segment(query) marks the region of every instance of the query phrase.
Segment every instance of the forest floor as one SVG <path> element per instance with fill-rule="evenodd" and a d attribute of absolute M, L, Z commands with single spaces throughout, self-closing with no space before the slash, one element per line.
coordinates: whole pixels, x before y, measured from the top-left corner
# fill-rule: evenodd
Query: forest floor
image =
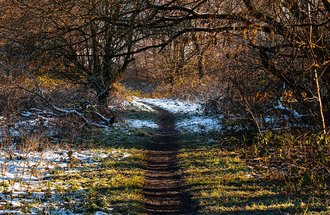
<path fill-rule="evenodd" d="M 261 164 L 261 160 L 255 159 L 251 162 L 247 162 L 246 146 L 242 145 L 242 139 L 234 135 L 224 135 L 221 131 L 221 116 L 205 116 L 202 112 L 200 105 L 175 100 L 134 98 L 118 111 L 120 118 L 116 125 L 102 132 L 102 139 L 81 145 L 58 145 L 42 142 L 43 138 L 35 136 L 25 148 L 2 146 L 0 160 L 0 214 L 107 214 L 179 213 L 192 214 L 329 214 L 329 191 L 308 190 L 304 192 L 292 192 L 286 184 L 285 178 L 279 169 Z"/>

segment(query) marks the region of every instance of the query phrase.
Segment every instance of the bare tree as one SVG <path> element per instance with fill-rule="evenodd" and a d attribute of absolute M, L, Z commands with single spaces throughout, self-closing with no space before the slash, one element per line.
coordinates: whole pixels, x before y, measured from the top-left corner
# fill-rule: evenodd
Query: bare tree
<path fill-rule="evenodd" d="M 177 54 L 171 53 L 176 59 L 174 73 L 180 73 L 188 61 L 187 49 L 180 43 L 188 38 L 187 45 L 193 44 L 199 55 L 197 66 L 201 79 L 203 75 L 203 49 L 200 45 L 205 42 L 195 40 L 190 36 L 197 33 L 204 34 L 214 34 L 229 47 L 243 46 L 251 50 L 251 62 L 258 64 L 259 68 L 269 74 L 268 78 L 278 80 L 278 84 L 286 87 L 281 91 L 291 91 L 295 100 L 299 101 L 313 116 L 317 107 L 323 129 L 327 126 L 330 107 L 329 90 L 329 38 L 329 2 L 324 0 L 302 1 L 236 0 L 232 1 L 200 0 L 180 0 L 107 1 L 103 0 L 93 1 L 82 0 L 76 1 L 59 0 L 54 2 L 29 0 L 29 1 L 15 0 L 17 1 L 6 0 L 1 3 L 10 9 L 4 10 L 7 18 L 11 19 L 11 24 L 1 28 L 6 30 L 6 41 L 22 46 L 27 53 L 31 50 L 39 50 L 37 59 L 42 59 L 45 64 L 44 70 L 51 70 L 87 87 L 95 92 L 95 97 L 99 104 L 104 105 L 111 90 L 112 84 L 134 59 L 134 54 L 153 48 L 159 48 L 171 50 L 171 46 L 176 48 Z"/>

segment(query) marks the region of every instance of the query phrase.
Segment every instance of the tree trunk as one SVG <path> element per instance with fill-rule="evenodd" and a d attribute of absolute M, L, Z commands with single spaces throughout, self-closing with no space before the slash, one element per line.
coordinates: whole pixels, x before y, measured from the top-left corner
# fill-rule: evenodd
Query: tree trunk
<path fill-rule="evenodd" d="M 104 107 L 106 104 L 110 91 L 110 87 L 107 87 L 107 88 L 99 92 L 97 92 L 97 97 L 98 105 Z"/>

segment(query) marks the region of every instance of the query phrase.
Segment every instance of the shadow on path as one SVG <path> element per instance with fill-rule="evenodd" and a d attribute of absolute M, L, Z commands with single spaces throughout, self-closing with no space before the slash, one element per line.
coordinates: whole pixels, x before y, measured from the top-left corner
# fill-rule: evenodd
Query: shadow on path
<path fill-rule="evenodd" d="M 177 157 L 178 151 L 179 133 L 175 128 L 175 118 L 173 114 L 163 109 L 148 104 L 158 111 L 159 115 L 158 122 L 159 129 L 154 135 L 151 142 L 148 146 L 145 155 L 144 162 L 145 180 L 143 189 L 143 193 L 145 198 L 145 212 L 148 214 L 194 214 L 195 210 L 191 203 L 191 200 L 184 186 L 182 172 L 178 167 L 178 161 Z"/>

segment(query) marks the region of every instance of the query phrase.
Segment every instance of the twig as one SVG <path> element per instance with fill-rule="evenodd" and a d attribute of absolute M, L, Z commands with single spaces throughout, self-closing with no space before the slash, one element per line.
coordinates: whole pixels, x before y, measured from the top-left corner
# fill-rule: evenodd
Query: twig
<path fill-rule="evenodd" d="M 81 118 L 87 125 L 96 127 L 101 128 L 108 128 L 109 126 L 110 119 L 108 119 L 95 111 L 94 114 L 97 114 L 100 119 L 105 122 L 107 122 L 107 125 L 97 123 L 93 122 L 86 118 L 84 114 L 74 109 L 67 109 L 61 108 L 55 105 L 49 100 L 46 97 L 41 89 L 40 85 L 39 85 L 38 81 L 34 80 L 37 88 L 38 92 L 33 91 L 22 86 L 18 84 L 16 85 L 20 88 L 39 97 L 43 100 L 49 105 L 50 105 L 53 110 L 66 114 L 70 114 L 75 115 Z"/>

